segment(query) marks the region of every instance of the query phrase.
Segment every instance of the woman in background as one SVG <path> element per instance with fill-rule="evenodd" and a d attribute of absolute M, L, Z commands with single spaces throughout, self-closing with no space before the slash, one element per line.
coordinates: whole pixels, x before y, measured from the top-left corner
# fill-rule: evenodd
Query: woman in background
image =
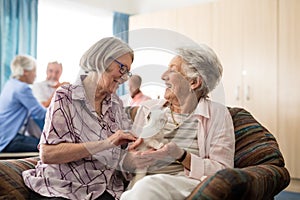
<path fill-rule="evenodd" d="M 32 91 L 29 85 L 33 83 L 36 77 L 36 63 L 35 59 L 27 55 L 17 55 L 11 63 L 11 78 L 6 83 L 0 95 L 0 152 L 33 152 L 38 151 L 37 147 L 41 131 L 38 126 L 34 124 L 34 120 L 44 121 L 46 112 L 46 110 L 37 100 L 33 95 Z M 35 129 L 30 129 L 30 123 L 34 128 Z"/>

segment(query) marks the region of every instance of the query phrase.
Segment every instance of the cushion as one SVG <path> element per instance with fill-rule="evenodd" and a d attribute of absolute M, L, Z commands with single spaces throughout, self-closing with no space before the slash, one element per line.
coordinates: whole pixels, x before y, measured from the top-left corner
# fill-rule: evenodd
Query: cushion
<path fill-rule="evenodd" d="M 226 200 L 243 199 L 245 200 L 262 199 L 266 200 L 271 199 L 286 187 L 289 185 L 290 177 L 288 172 L 286 168 L 268 164 L 269 165 L 262 165 L 252 166 L 244 168 L 229 168 L 222 170 L 218 171 L 214 176 L 209 177 L 195 188 L 191 195 L 186 200 L 196 199 L 215 200 Z"/>
<path fill-rule="evenodd" d="M 271 164 L 282 167 L 285 165 L 283 157 L 279 149 L 278 144 L 274 136 L 264 127 L 257 121 L 254 118 L 250 113 L 245 110 L 241 108 L 229 108 L 230 113 L 231 113 L 234 125 L 235 137 L 236 140 L 234 161 L 235 167 L 240 168 L 256 165 L 263 164 Z"/>
<path fill-rule="evenodd" d="M 8 153 L 10 152 L 6 153 L 8 152 L 1 152 L 0 155 L 0 160 L 7 159 L 18 159 L 23 158 L 34 157 L 39 156 L 39 152 L 14 152 Z"/>
<path fill-rule="evenodd" d="M 284 165 L 284 161 L 275 138 L 269 131 L 258 122 L 254 118 L 249 112 L 241 108 L 228 108 L 233 119 L 236 143 L 235 146 L 234 168 L 227 168 L 219 171 L 202 182 L 197 186 L 187 199 L 223 200 L 228 199 L 273 199 L 275 195 L 287 187 L 290 181 L 290 177 L 288 172 Z"/>
<path fill-rule="evenodd" d="M 34 168 L 39 158 L 40 157 L 34 157 L 30 158 L 23 159 L 7 160 L 1 160 L 0 163 L 0 199 L 28 199 L 29 190 L 25 185 L 23 181 L 22 174 L 23 171 L 25 170 Z"/>

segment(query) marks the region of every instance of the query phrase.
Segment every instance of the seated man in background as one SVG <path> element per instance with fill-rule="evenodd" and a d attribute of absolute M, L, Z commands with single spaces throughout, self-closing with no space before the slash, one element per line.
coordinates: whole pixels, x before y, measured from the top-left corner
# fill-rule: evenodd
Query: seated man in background
<path fill-rule="evenodd" d="M 129 88 L 130 95 L 132 99 L 131 103 L 130 101 L 130 106 L 136 106 L 140 105 L 140 103 L 144 101 L 152 99 L 151 98 L 151 97 L 144 95 L 140 89 L 142 81 L 142 78 L 138 75 L 133 75 L 129 80 L 128 84 Z"/>
<path fill-rule="evenodd" d="M 47 74 L 46 80 L 33 84 L 33 88 L 32 88 L 34 96 L 38 99 L 38 100 L 44 107 L 48 107 L 51 101 L 53 95 L 56 89 L 60 86 L 67 83 L 68 82 L 64 82 L 60 83 L 59 80 L 61 76 L 62 72 L 62 64 L 56 61 L 54 62 L 49 62 L 47 68 L 46 74 Z"/>
<path fill-rule="evenodd" d="M 36 76 L 36 62 L 34 58 L 26 55 L 17 55 L 11 63 L 11 77 L 5 84 L 0 97 L 0 152 L 31 152 L 38 151 L 37 146 L 39 142 L 39 138 L 41 135 L 41 130 L 36 128 L 36 124 L 32 122 L 35 120 L 44 121 L 46 113 L 46 109 L 41 105 L 33 95 L 29 84 L 33 83 Z"/>

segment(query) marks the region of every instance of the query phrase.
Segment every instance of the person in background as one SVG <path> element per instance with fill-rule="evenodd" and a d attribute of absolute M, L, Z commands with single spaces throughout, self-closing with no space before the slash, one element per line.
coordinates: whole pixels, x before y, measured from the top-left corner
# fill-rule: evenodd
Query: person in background
<path fill-rule="evenodd" d="M 144 95 L 140 89 L 142 81 L 142 78 L 138 75 L 134 75 L 129 79 L 128 84 L 130 95 L 132 99 L 130 102 L 130 106 L 137 106 L 141 104 L 141 102 L 146 101 L 151 99 L 151 97 Z"/>
<path fill-rule="evenodd" d="M 134 57 L 133 50 L 124 42 L 114 37 L 108 37 L 100 40 L 93 45 L 85 52 L 80 61 L 80 65 L 83 72 L 74 84 L 69 84 L 63 85 L 56 90 L 52 102 L 49 107 L 46 116 L 45 124 L 39 146 L 41 159 L 37 164 L 35 168 L 23 172 L 23 178 L 26 185 L 33 191 L 31 199 L 38 199 L 50 197 L 57 197 L 57 199 L 99 199 L 104 200 L 115 199 L 119 199 L 124 190 L 123 175 L 117 168 L 119 164 L 119 160 L 123 154 L 121 146 L 136 140 L 133 135 L 122 130 L 131 130 L 132 122 L 127 116 L 123 108 L 122 102 L 116 94 L 117 88 L 127 80 L 131 74 L 130 70 Z"/>
<path fill-rule="evenodd" d="M 142 143 L 143 139 L 139 139 L 129 147 L 129 152 L 124 159 L 123 165 L 126 170 L 131 171 L 138 168 L 142 169 L 147 168 L 147 175 L 135 183 L 132 188 L 124 192 L 121 197 L 121 200 L 141 199 L 145 200 L 160 199 L 185 199 L 200 182 L 207 177 L 214 174 L 221 169 L 233 167 L 234 162 L 235 142 L 233 123 L 229 112 L 226 106 L 213 101 L 208 98 L 208 94 L 214 89 L 221 79 L 222 73 L 222 67 L 215 53 L 207 45 L 199 45 L 199 48 L 182 48 L 178 50 L 178 54 L 171 60 L 167 71 L 162 74 L 162 78 L 165 82 L 166 88 L 164 96 L 164 100 L 153 100 L 145 102 L 139 109 L 135 118 L 135 123 L 142 127 L 152 116 L 151 111 L 157 109 L 165 110 L 167 121 L 162 129 L 165 141 L 163 146 L 156 150 L 154 149 L 143 152 L 138 151 L 138 147 Z M 139 161 L 145 158 L 152 158 L 156 160 L 152 164 L 146 161 L 142 165 Z M 141 123 L 136 123 L 139 119 Z"/>
<path fill-rule="evenodd" d="M 53 95 L 56 89 L 60 86 L 64 84 L 68 84 L 68 82 L 63 82 L 61 83 L 59 79 L 60 79 L 62 72 L 63 69 L 62 64 L 56 61 L 54 62 L 49 62 L 47 66 L 46 74 L 47 76 L 45 81 L 34 83 L 32 88 L 34 96 L 38 99 L 38 100 L 44 107 L 48 107 L 51 101 Z"/>
<path fill-rule="evenodd" d="M 34 82 L 36 75 L 36 63 L 35 59 L 27 55 L 18 55 L 11 61 L 11 77 L 5 84 L 0 96 L 0 152 L 31 152 L 38 151 L 37 146 L 39 142 L 39 139 L 28 135 L 40 136 L 41 130 L 37 133 L 30 132 L 29 124 L 35 119 L 43 121 L 45 118 L 46 110 L 37 100 L 33 95 L 32 91 L 29 85 Z"/>

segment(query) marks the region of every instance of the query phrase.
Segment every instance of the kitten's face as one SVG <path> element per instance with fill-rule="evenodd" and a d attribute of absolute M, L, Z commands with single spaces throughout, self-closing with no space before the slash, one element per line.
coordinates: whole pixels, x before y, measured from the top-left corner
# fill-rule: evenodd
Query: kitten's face
<path fill-rule="evenodd" d="M 161 130 L 163 128 L 167 121 L 167 116 L 166 118 L 165 111 L 163 110 L 154 110 L 152 111 L 151 111 L 147 117 L 147 121 L 145 125 L 149 127 L 151 124 L 151 126 L 155 126 L 157 129 Z"/>
<path fill-rule="evenodd" d="M 164 138 L 164 134 L 162 130 L 167 121 L 167 118 L 164 110 L 154 110 L 150 112 L 146 119 L 146 122 L 144 127 L 143 128 L 143 135 L 149 135 L 149 137 L 144 137 L 144 142 L 148 147 L 152 147 L 156 149 L 161 148 L 163 145 Z"/>

